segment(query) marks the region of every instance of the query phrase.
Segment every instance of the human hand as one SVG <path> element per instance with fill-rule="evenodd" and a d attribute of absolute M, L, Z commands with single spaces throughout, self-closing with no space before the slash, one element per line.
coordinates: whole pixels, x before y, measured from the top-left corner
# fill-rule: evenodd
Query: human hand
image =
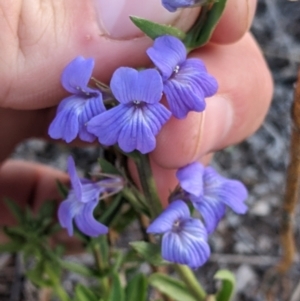
<path fill-rule="evenodd" d="M 189 28 L 197 16 L 199 9 L 187 9 L 171 14 L 162 8 L 159 0 L 148 0 L 141 6 L 139 0 L 120 0 L 110 1 L 108 5 L 106 0 L 90 1 L 75 1 L 67 0 L 62 3 L 51 0 L 41 2 L 33 1 L 15 1 L 10 5 L 0 0 L 1 19 L 0 48 L 0 118 L 1 122 L 0 137 L 2 144 L 0 152 L 0 161 L 4 162 L 0 170 L 0 220 L 2 224 L 9 224 L 12 220 L 5 210 L 2 200 L 5 195 L 23 204 L 30 203 L 34 208 L 47 198 L 57 198 L 55 180 L 69 181 L 65 173 L 41 165 L 9 160 L 5 161 L 17 143 L 28 137 L 37 137 L 46 138 L 48 127 L 54 116 L 57 105 L 66 95 L 60 84 L 60 76 L 64 67 L 76 56 L 92 57 L 96 60 L 94 76 L 103 81 L 108 81 L 113 71 L 120 66 L 144 66 L 151 63 L 145 54 L 145 49 L 152 43 L 149 39 L 141 36 L 128 19 L 128 14 L 133 14 L 163 23 L 169 22 L 185 30 Z M 171 119 L 163 128 L 157 138 L 157 147 L 151 155 L 152 165 L 162 199 L 166 201 L 168 192 L 177 182 L 173 169 L 196 160 L 206 161 L 206 156 L 217 150 L 240 141 L 255 131 L 263 120 L 271 98 L 272 90 L 272 82 L 263 58 L 252 37 L 247 31 L 252 21 L 256 0 L 228 0 L 227 8 L 211 40 L 210 44 L 189 54 L 201 58 L 205 63 L 210 73 L 216 77 L 219 83 L 219 93 L 207 100 L 207 107 L 204 113 L 190 113 L 185 120 Z M 121 9 L 124 1 L 126 7 Z M 134 167 L 131 167 L 135 176 Z"/>

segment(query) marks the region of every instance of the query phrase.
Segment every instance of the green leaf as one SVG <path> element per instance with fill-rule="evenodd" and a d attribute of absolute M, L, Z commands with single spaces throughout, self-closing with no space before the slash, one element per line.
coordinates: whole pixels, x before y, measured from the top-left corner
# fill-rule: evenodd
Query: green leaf
<path fill-rule="evenodd" d="M 60 260 L 59 262 L 62 268 L 84 276 L 89 277 L 94 277 L 96 276 L 96 272 L 93 270 L 85 266 L 78 263 L 65 260 Z"/>
<path fill-rule="evenodd" d="M 132 248 L 145 260 L 149 263 L 156 266 L 166 265 L 169 263 L 161 258 L 161 250 L 160 246 L 155 244 L 149 243 L 142 241 L 136 241 L 138 242 L 133 242 L 129 243 Z"/>
<path fill-rule="evenodd" d="M 171 35 L 176 37 L 182 40 L 183 39 L 185 38 L 185 33 L 182 31 L 176 28 L 169 25 L 164 25 L 157 23 L 152 22 L 148 20 L 144 19 L 134 16 L 130 16 L 131 21 L 143 32 L 152 39 L 154 40 L 156 38 L 160 36 L 167 35 Z"/>
<path fill-rule="evenodd" d="M 63 184 L 63 183 L 58 180 L 57 179 L 56 184 L 57 188 L 59 192 L 62 197 L 62 198 L 66 198 L 68 195 L 69 191 L 68 187 Z"/>
<path fill-rule="evenodd" d="M 123 196 L 137 212 L 142 212 L 146 215 L 149 216 L 149 210 L 148 205 L 145 200 L 145 198 L 142 194 L 137 191 L 134 190 L 134 187 L 128 188 L 129 187 L 124 187 L 121 193 L 122 193 Z"/>
<path fill-rule="evenodd" d="M 189 290 L 185 284 L 183 282 L 161 273 L 155 273 L 150 276 L 149 280 L 148 280 L 150 285 L 154 287 L 158 290 L 176 301 L 197 301 L 194 296 L 191 295 Z"/>
<path fill-rule="evenodd" d="M 21 242 L 17 241 L 12 241 L 5 244 L 0 245 L 0 253 L 16 253 L 22 250 L 22 248 L 23 244 Z"/>
<path fill-rule="evenodd" d="M 4 201 L 6 205 L 18 222 L 21 223 L 24 221 L 24 213 L 22 209 L 13 201 L 7 198 L 3 200 Z"/>
<path fill-rule="evenodd" d="M 136 211 L 131 207 L 129 207 L 127 211 L 123 212 L 120 209 L 119 211 L 112 221 L 110 227 L 112 228 L 119 233 L 122 233 L 132 222 L 136 220 L 137 216 Z"/>
<path fill-rule="evenodd" d="M 29 270 L 25 273 L 29 280 L 33 283 L 39 287 L 51 287 L 52 285 L 52 281 L 49 279 L 45 279 L 44 275 L 45 273 L 45 266 L 43 261 L 39 261 L 35 266 L 35 267 Z"/>
<path fill-rule="evenodd" d="M 117 209 L 121 206 L 122 200 L 122 194 L 117 194 L 113 199 L 111 203 L 107 207 L 101 215 L 100 220 L 100 222 L 108 226 L 110 226 L 111 221 L 112 222 L 114 215 L 118 214 L 117 213 L 116 211 L 119 211 L 122 215 L 121 210 L 119 210 Z"/>
<path fill-rule="evenodd" d="M 115 166 L 108 161 L 103 158 L 99 158 L 98 161 L 100 165 L 101 169 L 101 172 L 108 174 L 117 175 L 121 175 L 121 174 Z"/>
<path fill-rule="evenodd" d="M 147 293 L 148 285 L 146 276 L 142 274 L 138 274 L 130 280 L 127 286 L 125 291 L 126 295 L 125 301 L 146 301 L 147 297 Z"/>
<path fill-rule="evenodd" d="M 199 17 L 192 28 L 188 32 L 184 40 L 183 41 L 187 48 L 192 49 L 205 45 L 209 40 L 212 35 L 214 30 L 224 11 L 226 4 L 227 0 L 218 0 L 212 4 L 208 4 L 203 6 Z"/>
<path fill-rule="evenodd" d="M 47 218 L 51 218 L 52 221 L 55 213 L 55 210 L 56 206 L 54 202 L 55 201 L 48 201 L 44 202 L 40 209 L 38 213 L 39 218 L 42 220 Z"/>
<path fill-rule="evenodd" d="M 99 300 L 93 291 L 90 289 L 81 284 L 78 284 L 75 289 L 75 300 L 78 301 L 97 301 Z"/>
<path fill-rule="evenodd" d="M 121 282 L 119 277 L 118 274 L 114 273 L 112 277 L 112 284 L 111 288 L 110 293 L 106 301 L 124 301 L 124 291 L 121 285 Z"/>
<path fill-rule="evenodd" d="M 229 301 L 231 298 L 233 294 L 235 287 L 235 278 L 234 274 L 227 270 L 220 270 L 215 274 L 214 279 L 216 279 L 222 281 L 222 285 L 220 290 L 219 291 L 216 296 L 216 300 L 219 301 Z"/>

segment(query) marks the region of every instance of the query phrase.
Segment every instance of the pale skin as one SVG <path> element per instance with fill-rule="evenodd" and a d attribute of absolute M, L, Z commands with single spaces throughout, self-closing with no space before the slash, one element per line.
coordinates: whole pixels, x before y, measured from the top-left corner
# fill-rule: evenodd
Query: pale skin
<path fill-rule="evenodd" d="M 149 60 L 145 54 L 145 50 L 151 43 L 148 38 L 142 37 L 123 20 L 133 4 L 134 10 L 140 2 L 127 0 L 128 7 L 118 18 L 118 22 L 125 22 L 126 26 L 117 23 L 106 25 L 105 12 L 114 16 L 112 7 L 103 9 L 104 2 L 100 0 L 100 13 L 96 18 L 94 2 L 85 0 L 67 0 L 63 1 L 49 0 L 16 0 L 10 1 L 0 0 L 0 138 L 1 142 L 0 155 L 1 166 L 0 171 L 0 225 L 8 225 L 13 223 L 13 219 L 7 212 L 2 202 L 3 197 L 9 197 L 21 204 L 29 203 L 36 209 L 45 199 L 58 198 L 55 183 L 56 179 L 68 184 L 68 176 L 63 172 L 38 164 L 7 159 L 16 145 L 26 138 L 37 137 L 47 139 L 47 129 L 55 113 L 56 106 L 66 94 L 60 84 L 60 75 L 65 65 L 78 55 L 95 58 L 96 64 L 94 76 L 107 83 L 113 71 L 119 66 L 149 66 Z M 176 185 L 175 169 L 196 160 L 200 160 L 207 163 L 210 153 L 241 141 L 253 133 L 261 125 L 270 103 L 273 88 L 271 76 L 259 49 L 248 30 L 252 22 L 256 4 L 256 0 L 228 0 L 227 8 L 209 44 L 191 53 L 190 56 L 201 58 L 205 62 L 209 72 L 215 76 L 220 84 L 217 95 L 207 100 L 207 108 L 204 114 L 191 112 L 185 120 L 172 119 L 166 124 L 157 138 L 157 148 L 150 154 L 154 173 L 162 200 L 166 201 L 169 190 Z M 180 11 L 174 15 L 164 13 L 157 0 L 155 9 L 149 10 L 146 17 L 156 19 L 159 14 L 159 22 L 170 22 L 184 29 L 189 27 L 198 13 L 198 9 Z M 134 167 L 129 164 L 135 177 Z M 147 0 L 146 6 L 152 4 Z"/>

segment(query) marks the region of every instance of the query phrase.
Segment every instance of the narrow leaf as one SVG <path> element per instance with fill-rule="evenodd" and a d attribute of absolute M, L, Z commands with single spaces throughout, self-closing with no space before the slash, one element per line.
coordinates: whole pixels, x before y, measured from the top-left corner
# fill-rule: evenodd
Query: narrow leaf
<path fill-rule="evenodd" d="M 107 301 L 124 301 L 124 291 L 121 285 L 121 282 L 119 277 L 118 274 L 114 273 L 112 278 L 113 278 L 112 284 L 109 296 L 108 295 Z"/>
<path fill-rule="evenodd" d="M 115 166 L 108 161 L 103 158 L 99 158 L 98 161 L 100 165 L 101 169 L 101 172 L 108 174 L 117 175 L 121 175 L 121 174 Z"/>
<path fill-rule="evenodd" d="M 18 222 L 21 223 L 24 221 L 24 213 L 23 211 L 14 201 L 7 198 L 3 200 L 4 201 L 6 205 Z"/>
<path fill-rule="evenodd" d="M 208 4 L 202 8 L 202 11 L 198 19 L 195 24 L 186 35 L 185 39 L 183 41 L 187 48 L 192 49 L 205 45 L 211 37 L 215 28 L 223 13 L 226 5 L 227 0 L 218 0 L 212 4 Z"/>
<path fill-rule="evenodd" d="M 169 25 L 164 25 L 157 23 L 152 22 L 148 20 L 144 19 L 134 16 L 130 16 L 131 21 L 143 32 L 153 40 L 160 36 L 167 35 L 171 35 L 176 37 L 182 40 L 183 39 L 185 38 L 185 33 L 182 31 L 176 28 Z"/>
<path fill-rule="evenodd" d="M 215 274 L 214 279 L 216 279 L 222 281 L 222 285 L 220 290 L 219 291 L 216 296 L 216 300 L 219 301 L 230 301 L 234 291 L 235 287 L 235 276 L 230 271 L 226 270 L 220 270 Z"/>
<path fill-rule="evenodd" d="M 22 250 L 23 243 L 16 241 L 12 241 L 5 244 L 0 245 L 0 253 L 16 253 Z"/>
<path fill-rule="evenodd" d="M 127 286 L 125 291 L 126 295 L 125 301 L 146 301 L 147 297 L 147 293 L 148 285 L 146 276 L 142 274 L 137 274 L 136 276 L 131 279 Z"/>
<path fill-rule="evenodd" d="M 76 296 L 75 300 L 78 301 L 97 301 L 99 300 L 95 294 L 95 293 L 85 286 L 80 284 L 78 284 L 75 289 L 75 296 Z"/>
<path fill-rule="evenodd" d="M 155 244 L 149 243 L 142 241 L 135 241 L 137 242 L 133 242 L 129 243 L 132 248 L 145 260 L 149 263 L 156 266 L 166 265 L 169 263 L 161 258 L 161 250 L 160 246 Z"/>
<path fill-rule="evenodd" d="M 65 260 L 60 260 L 59 262 L 62 268 L 63 268 L 70 271 L 75 273 L 81 275 L 88 277 L 94 277 L 96 276 L 96 272 L 93 270 L 85 266 L 78 263 Z"/>
<path fill-rule="evenodd" d="M 60 194 L 62 198 L 66 198 L 68 195 L 69 191 L 68 187 L 63 184 L 63 183 L 58 180 L 57 179 L 56 184 L 58 191 Z"/>
<path fill-rule="evenodd" d="M 195 299 L 195 297 L 191 295 L 189 290 L 185 284 L 183 282 L 173 278 L 167 275 L 159 273 L 155 273 L 150 276 L 149 280 L 149 284 L 164 294 L 168 296 L 176 301 L 200 301 Z"/>

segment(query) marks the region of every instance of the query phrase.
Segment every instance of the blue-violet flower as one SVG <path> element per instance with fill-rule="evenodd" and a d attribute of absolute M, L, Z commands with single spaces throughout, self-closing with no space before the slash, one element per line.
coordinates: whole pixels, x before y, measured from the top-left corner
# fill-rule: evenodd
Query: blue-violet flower
<path fill-rule="evenodd" d="M 98 222 L 93 216 L 93 212 L 99 201 L 99 195 L 105 192 L 112 193 L 116 193 L 122 189 L 123 183 L 119 177 L 102 180 L 98 182 L 94 182 L 86 179 L 80 179 L 77 175 L 73 158 L 69 156 L 68 161 L 68 172 L 70 177 L 72 188 L 69 192 L 67 199 L 60 204 L 58 212 L 58 218 L 62 227 L 67 229 L 69 236 L 73 236 L 73 218 L 77 226 L 82 233 L 94 237 L 108 233 L 108 228 L 104 225 Z"/>
<path fill-rule="evenodd" d="M 207 0 L 162 0 L 162 4 L 165 8 L 171 12 L 175 12 L 178 8 L 184 8 L 191 7 L 203 4 L 207 2 Z"/>
<path fill-rule="evenodd" d="M 56 115 L 49 128 L 48 132 L 51 138 L 56 139 L 62 139 L 69 143 L 79 135 L 80 139 L 84 141 L 91 142 L 95 140 L 96 138 L 93 134 L 89 133 L 86 128 L 86 123 L 93 117 L 105 111 L 101 92 L 95 89 L 88 87 L 88 83 L 92 74 L 94 66 L 94 61 L 92 58 L 86 59 L 80 56 L 79 56 L 68 64 L 62 73 L 61 82 L 64 88 L 73 95 L 66 98 L 59 104 Z"/>
<path fill-rule="evenodd" d="M 169 205 L 160 216 L 157 217 L 150 225 L 147 230 L 148 233 L 163 234 L 162 241 L 162 256 L 165 260 L 176 263 L 188 265 L 193 269 L 198 268 L 206 262 L 210 255 L 210 249 L 207 240 L 207 232 L 202 222 L 198 219 L 191 218 L 190 211 L 186 203 L 181 200 L 176 200 Z"/>
<path fill-rule="evenodd" d="M 216 93 L 218 86 L 217 82 L 214 77 L 209 74 L 208 73 L 204 64 L 200 59 L 194 58 L 187 59 L 187 53 L 184 44 L 176 37 L 166 35 L 156 38 L 153 45 L 146 51 L 152 61 L 162 74 L 163 82 L 163 91 L 165 94 L 171 111 L 176 118 L 181 119 L 185 118 L 189 111 L 202 112 L 206 107 L 205 98 L 213 95 Z"/>
<path fill-rule="evenodd" d="M 212 167 L 205 167 L 197 161 L 178 170 L 176 175 L 182 188 L 187 194 L 196 210 L 200 212 L 205 222 L 206 227 L 209 234 L 214 231 L 218 223 L 225 213 L 226 206 L 230 207 L 235 213 L 243 214 L 247 211 L 247 207 L 244 202 L 248 195 L 247 190 L 243 184 L 240 181 L 227 179 L 218 174 Z"/>
<path fill-rule="evenodd" d="M 165 122 L 170 118 L 171 114 L 159 101 L 161 100 L 163 87 L 161 77 L 156 69 L 149 69 L 141 71 L 126 67 L 121 67 L 115 71 L 112 77 L 110 85 L 113 94 L 120 104 L 109 110 L 104 112 L 90 120 L 88 123 L 88 131 L 92 133 L 98 137 L 100 143 L 104 145 L 113 145 L 118 143 L 120 148 L 126 152 L 130 152 L 136 149 L 144 154 L 153 150 L 156 145 L 156 141 L 155 137 L 158 133 Z"/>

